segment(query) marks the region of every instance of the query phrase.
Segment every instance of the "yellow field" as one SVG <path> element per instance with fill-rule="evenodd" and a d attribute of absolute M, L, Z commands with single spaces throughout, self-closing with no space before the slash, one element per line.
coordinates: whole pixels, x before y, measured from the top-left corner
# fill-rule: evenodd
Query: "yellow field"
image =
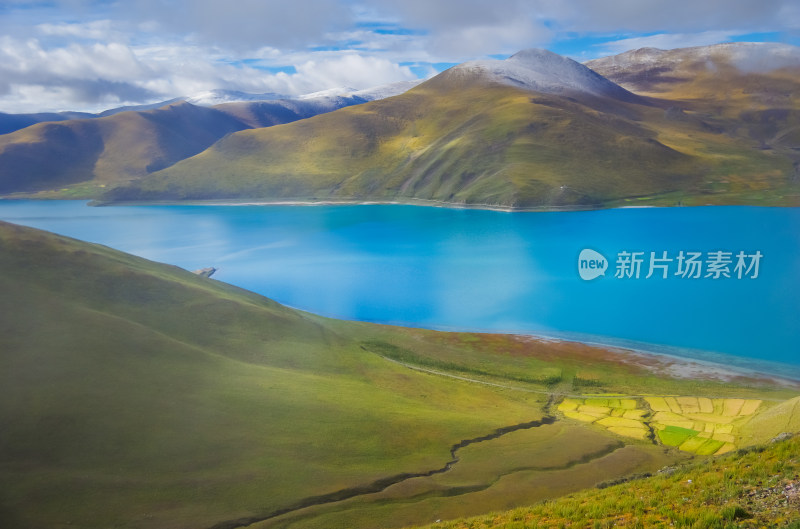
<path fill-rule="evenodd" d="M 648 430 L 645 428 L 634 428 L 614 426 L 615 427 L 609 427 L 608 430 L 613 433 L 626 437 L 643 440 L 647 438 Z"/>
<path fill-rule="evenodd" d="M 609 428 L 614 427 L 621 427 L 647 430 L 647 426 L 643 422 L 635 420 L 616 417 L 606 417 L 599 420 L 595 423 Z"/>
<path fill-rule="evenodd" d="M 657 442 L 669 446 L 674 446 L 684 451 L 701 454 L 721 454 L 736 449 L 739 443 L 738 427 L 744 424 L 758 411 L 762 404 L 762 400 L 729 398 L 719 399 L 685 396 L 654 396 L 637 399 L 592 397 L 582 398 L 565 398 L 557 408 L 565 417 L 582 422 L 594 424 L 620 436 L 643 440 L 648 438 L 651 428 L 656 434 Z"/>

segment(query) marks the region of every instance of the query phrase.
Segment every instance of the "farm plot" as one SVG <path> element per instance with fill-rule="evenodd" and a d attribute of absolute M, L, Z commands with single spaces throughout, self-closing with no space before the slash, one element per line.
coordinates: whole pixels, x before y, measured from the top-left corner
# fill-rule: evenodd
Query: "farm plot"
<path fill-rule="evenodd" d="M 565 417 L 602 427 L 613 433 L 626 437 L 643 440 L 655 434 L 655 441 L 667 446 L 673 446 L 685 451 L 703 455 L 721 454 L 737 449 L 737 428 L 760 408 L 762 401 L 754 399 L 742 399 L 669 396 L 670 397 L 618 398 L 565 398 L 557 408 Z"/>

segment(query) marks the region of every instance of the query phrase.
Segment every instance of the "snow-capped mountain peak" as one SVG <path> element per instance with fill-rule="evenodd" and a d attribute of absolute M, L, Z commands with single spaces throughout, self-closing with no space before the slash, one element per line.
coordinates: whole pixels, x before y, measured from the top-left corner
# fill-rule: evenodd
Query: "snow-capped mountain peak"
<path fill-rule="evenodd" d="M 586 65 L 592 68 L 597 68 L 605 72 L 637 72 L 650 68 L 658 67 L 673 70 L 685 70 L 688 75 L 698 67 L 715 70 L 719 65 L 726 64 L 744 72 L 764 72 L 782 68 L 800 67 L 800 47 L 780 43 L 758 42 L 737 42 L 667 50 L 652 48 L 643 48 L 629 51 L 616 55 L 588 61 Z"/>
<path fill-rule="evenodd" d="M 418 80 L 401 81 L 355 91 L 349 95 L 361 98 L 369 101 L 382 99 L 401 94 L 422 83 L 424 79 L 416 79 Z"/>
<path fill-rule="evenodd" d="M 581 64 L 573 60 L 543 49 L 526 49 L 504 60 L 483 60 L 467 62 L 455 67 L 451 71 L 458 73 L 476 73 L 491 81 L 532 91 L 562 95 L 569 93 L 581 93 L 630 101 L 636 99 L 636 96 Z"/>
<path fill-rule="evenodd" d="M 358 90 L 351 87 L 335 87 L 328 89 L 297 96 L 295 96 L 294 99 L 304 100 L 325 97 L 348 97 Z"/>
<path fill-rule="evenodd" d="M 183 98 L 189 103 L 201 106 L 213 106 L 226 103 L 266 101 L 328 101 L 333 102 L 343 100 L 365 102 L 398 95 L 419 84 L 422 80 L 402 81 L 365 89 L 358 89 L 350 87 L 338 87 L 296 96 L 274 93 L 265 93 L 255 94 L 238 91 L 218 89 L 202 92 Z"/>
<path fill-rule="evenodd" d="M 204 106 L 212 106 L 225 103 L 248 101 L 255 101 L 276 100 L 291 99 L 289 95 L 274 93 L 263 93 L 255 94 L 232 90 L 218 89 L 214 89 L 194 94 L 183 99 L 188 102 L 195 105 Z"/>

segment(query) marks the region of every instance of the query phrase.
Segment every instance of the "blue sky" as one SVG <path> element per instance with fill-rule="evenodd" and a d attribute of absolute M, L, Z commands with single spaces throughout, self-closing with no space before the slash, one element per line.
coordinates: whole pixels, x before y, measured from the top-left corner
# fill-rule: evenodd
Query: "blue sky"
<path fill-rule="evenodd" d="M 562 0 L 230 0 L 3 0 L 0 4 L 0 112 L 25 112 L 61 110 L 95 111 L 128 104 L 149 103 L 215 89 L 225 89 L 256 93 L 302 94 L 338 87 L 367 88 L 396 81 L 428 77 L 454 64 L 473 59 L 506 57 L 523 48 L 542 47 L 581 61 L 647 46 L 666 49 L 738 41 L 771 41 L 800 45 L 800 2 L 793 0 Z"/>

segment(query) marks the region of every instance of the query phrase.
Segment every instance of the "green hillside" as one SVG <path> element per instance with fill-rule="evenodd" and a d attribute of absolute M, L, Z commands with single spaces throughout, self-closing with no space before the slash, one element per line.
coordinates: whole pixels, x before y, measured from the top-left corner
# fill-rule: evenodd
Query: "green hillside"
<path fill-rule="evenodd" d="M 27 114 L 0 114 L 0 196 L 44 198 L 96 198 L 108 187 L 126 183 L 166 167 L 200 152 L 227 134 L 244 129 L 266 127 L 292 122 L 347 106 L 363 103 L 366 99 L 356 96 L 341 96 L 288 100 L 236 102 L 220 104 L 210 108 L 191 104 L 180 99 L 138 107 L 122 107 L 97 114 L 85 114 L 74 112 Z"/>
<path fill-rule="evenodd" d="M 748 440 L 748 444 L 752 445 L 765 443 L 784 432 L 800 432 L 800 396 L 781 403 L 763 413 L 756 415 L 752 419 L 742 426 L 743 433 Z"/>
<path fill-rule="evenodd" d="M 734 204 L 797 205 L 800 194 L 796 163 L 798 101 L 788 98 L 754 107 L 745 99 L 725 96 L 689 104 L 683 92 L 665 92 L 631 102 L 568 91 L 558 95 L 533 92 L 498 83 L 479 75 L 450 70 L 401 95 L 282 126 L 240 132 L 228 136 L 204 152 L 128 186 L 106 192 L 106 200 L 192 200 L 217 199 L 306 200 L 429 200 L 455 204 L 525 208 L 574 206 L 599 207 L 632 204 Z M 754 80 L 780 92 L 788 81 L 775 76 L 753 74 Z M 713 79 L 718 94 L 725 94 L 726 81 L 734 86 L 747 76 L 730 74 L 730 81 Z"/>
<path fill-rule="evenodd" d="M 692 453 L 564 417 L 553 405 L 565 394 L 609 392 L 691 395 L 704 394 L 779 401 L 797 395 L 797 389 L 776 387 L 770 380 L 742 379 L 735 382 L 658 378 L 658 362 L 647 368 L 639 357 L 567 342 L 547 342 L 524 337 L 447 333 L 335 321 L 288 309 L 262 297 L 182 270 L 36 230 L 0 222 L 0 425 L 0 526 L 17 528 L 94 527 L 166 528 L 237 527 L 253 523 L 298 527 L 397 527 L 436 518 L 451 518 L 528 504 L 684 460 Z"/>
<path fill-rule="evenodd" d="M 550 205 L 595 205 L 614 196 L 621 182 L 633 196 L 676 190 L 692 184 L 696 177 L 687 174 L 693 160 L 659 143 L 653 133 L 631 120 L 556 96 L 539 95 L 506 86 L 485 83 L 480 78 L 451 80 L 445 76 L 425 83 L 400 96 L 347 109 L 287 125 L 231 135 L 208 150 L 131 187 L 112 191 L 105 196 L 121 200 L 234 198 L 343 199 L 372 199 L 389 200 L 414 198 L 448 202 L 523 207 Z M 643 109 L 631 108 L 630 113 L 638 114 Z"/>
<path fill-rule="evenodd" d="M 799 205 L 797 187 L 800 182 L 800 63 L 797 47 L 770 43 L 735 43 L 670 50 L 647 48 L 587 62 L 592 69 L 636 93 L 670 102 L 672 106 L 666 111 L 671 121 L 683 123 L 684 133 L 675 136 L 673 147 L 690 154 L 704 148 L 689 135 L 689 123 L 694 123 L 719 137 L 725 135 L 751 150 L 756 149 L 776 164 L 771 173 L 766 164 L 762 171 L 749 173 L 737 166 L 745 152 L 730 142 L 731 151 L 719 151 L 728 158 L 722 165 L 728 173 L 714 183 L 715 192 L 722 192 L 725 187 L 734 192 L 748 188 L 751 196 L 781 195 L 781 187 L 774 171 L 783 171 L 787 187 L 783 187 L 786 205 Z"/>
<path fill-rule="evenodd" d="M 688 529 L 795 529 L 800 526 L 800 436 L 791 439 L 678 468 L 668 468 L 656 476 L 589 491 L 534 506 L 468 519 L 433 524 L 425 527 L 440 529 L 473 529 L 630 528 L 670 527 Z"/>
<path fill-rule="evenodd" d="M 194 106 L 186 103 L 177 103 L 153 110 L 124 112 L 107 117 L 39 123 L 9 134 L 0 135 L 0 194 L 23 192 L 57 191 L 59 197 L 92 196 L 105 187 L 144 176 L 202 151 L 225 135 L 249 127 L 233 117 L 218 110 Z"/>
<path fill-rule="evenodd" d="M 0 433 L 0 501 L 5 527 L 56 527 L 71 521 L 81 527 L 196 527 L 274 509 L 304 499 L 399 473 L 437 468 L 447 461 L 449 445 L 503 426 L 541 418 L 541 397 L 511 394 L 410 374 L 363 350 L 333 322 L 289 310 L 263 298 L 182 271 L 104 249 L 4 224 L 0 237 L 2 336 L 0 340 L 0 416 L 4 426 Z"/>

